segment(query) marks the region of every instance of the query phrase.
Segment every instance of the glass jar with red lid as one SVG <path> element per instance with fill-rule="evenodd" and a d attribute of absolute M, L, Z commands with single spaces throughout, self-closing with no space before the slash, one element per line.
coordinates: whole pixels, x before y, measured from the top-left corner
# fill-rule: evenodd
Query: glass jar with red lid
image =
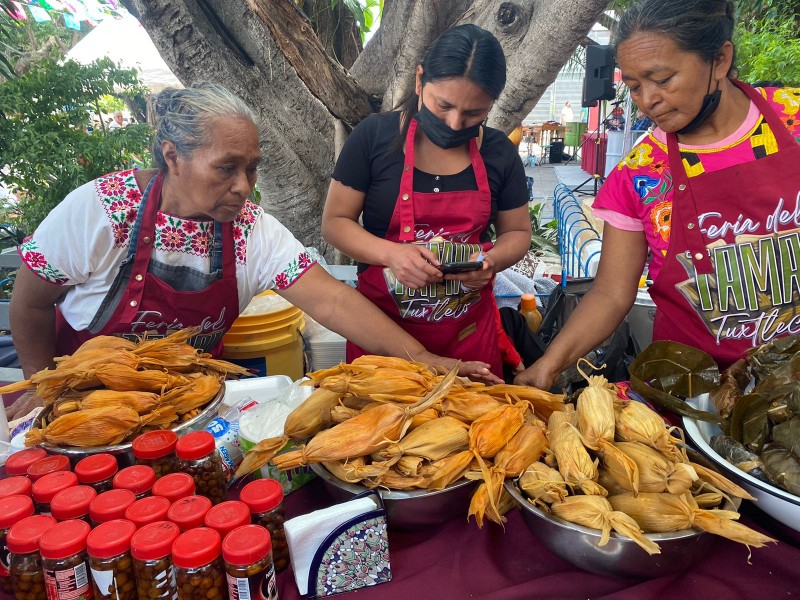
<path fill-rule="evenodd" d="M 224 539 L 229 532 L 244 525 L 250 524 L 251 520 L 250 510 L 246 504 L 240 501 L 226 501 L 213 507 L 206 513 L 204 521 L 205 526 L 216 530 L 220 535 Z"/>
<path fill-rule="evenodd" d="M 95 598 L 105 600 L 138 600 L 137 588 L 130 548 L 132 537 L 137 529 L 136 525 L 126 520 L 113 520 L 102 524 L 92 530 L 87 537 L 87 551 Z"/>
<path fill-rule="evenodd" d="M 214 505 L 225 501 L 227 494 L 227 482 L 223 472 L 222 462 L 216 447 L 213 435 L 206 431 L 200 431 L 187 434 L 178 440 L 176 447 L 176 454 L 178 458 L 178 467 L 180 471 L 190 474 L 195 480 L 196 494 L 209 498 Z"/>
<path fill-rule="evenodd" d="M 173 503 L 185 497 L 190 496 L 195 494 L 195 486 L 193 477 L 185 473 L 170 473 L 156 480 L 153 486 L 152 493 L 155 496 L 161 496 L 166 498 Z"/>
<path fill-rule="evenodd" d="M 50 511 L 52 516 L 60 521 L 72 519 L 79 519 L 91 524 L 89 515 L 90 505 L 92 501 L 96 498 L 97 494 L 94 488 L 84 485 L 77 485 L 63 490 L 57 493 L 52 499 L 50 503 Z"/>
<path fill-rule="evenodd" d="M 272 546 L 269 533 L 264 527 L 252 524 L 239 527 L 223 538 L 222 551 L 225 567 L 229 598 L 233 600 L 239 600 L 243 598 L 264 598 L 264 600 L 277 600 L 277 581 L 272 556 Z"/>
<path fill-rule="evenodd" d="M 33 515 L 18 522 L 9 529 L 7 539 L 9 554 L 8 559 L 11 587 L 15 600 L 40 600 L 46 597 L 41 558 L 39 551 L 39 542 L 42 535 L 56 524 L 56 520 L 52 516 L 42 515 Z"/>
<path fill-rule="evenodd" d="M 107 453 L 98 453 L 84 458 L 76 464 L 74 470 L 80 483 L 85 485 L 89 485 L 95 489 L 98 494 L 111 490 L 113 488 L 112 481 L 114 476 L 118 471 L 118 463 L 116 457 Z"/>
<path fill-rule="evenodd" d="M 283 488 L 278 481 L 271 479 L 257 479 L 245 485 L 240 494 L 240 501 L 244 502 L 250 509 L 252 517 L 252 523 L 265 527 L 270 533 L 274 563 L 276 572 L 281 572 L 287 568 L 290 558 L 284 528 L 285 514 Z"/>
<path fill-rule="evenodd" d="M 41 448 L 29 448 L 14 453 L 9 456 L 6 461 L 5 466 L 6 473 L 10 476 L 25 476 L 29 467 L 33 464 L 47 457 L 47 452 Z"/>
<path fill-rule="evenodd" d="M 0 589 L 9 594 L 12 592 L 8 569 L 7 570 L 8 560 L 7 535 L 9 530 L 13 525 L 26 518 L 34 515 L 34 507 L 33 502 L 29 496 L 19 495 L 12 495 L 4 498 L 0 498 Z"/>
<path fill-rule="evenodd" d="M 12 476 L 0 480 L 0 498 L 13 495 L 22 495 L 31 496 L 32 492 L 32 484 L 29 478 L 22 476 Z"/>
<path fill-rule="evenodd" d="M 175 454 L 175 449 L 179 438 L 173 430 L 156 430 L 139 435 L 132 441 L 132 451 L 134 455 L 136 464 L 150 466 L 154 470 L 157 479 L 177 470 L 177 460 Z"/>
<path fill-rule="evenodd" d="M 32 495 L 36 505 L 36 511 L 40 514 L 51 514 L 50 503 L 57 493 L 68 488 L 78 486 L 77 476 L 72 471 L 57 471 L 47 474 L 33 482 L 32 489 Z"/>
<path fill-rule="evenodd" d="M 174 568 L 172 560 L 172 544 L 181 533 L 176 524 L 167 521 L 161 521 L 146 525 L 137 531 L 131 539 L 131 551 L 137 584 L 139 599 L 165 599 L 174 600 L 177 596 L 177 591 Z"/>
<path fill-rule="evenodd" d="M 133 504 L 136 500 L 135 494 L 129 490 L 120 489 L 118 490 L 112 490 L 99 494 L 90 504 L 89 511 L 91 523 L 96 526 L 107 521 L 124 518 L 125 513 L 128 507 Z"/>
<path fill-rule="evenodd" d="M 153 522 L 167 520 L 167 514 L 171 504 L 168 499 L 158 496 L 151 496 L 138 500 L 130 505 L 125 512 L 125 518 L 135 524 L 137 528 Z"/>
<path fill-rule="evenodd" d="M 69 520 L 58 523 L 43 534 L 40 539 L 40 549 L 45 585 L 48 600 L 72 600 L 82 598 L 92 598 L 92 588 L 87 563 L 86 540 L 91 528 L 86 522 L 78 520 Z"/>
<path fill-rule="evenodd" d="M 167 514 L 167 519 L 177 525 L 181 531 L 186 531 L 203 525 L 206 514 L 211 509 L 212 505 L 210 500 L 204 496 L 195 495 L 180 499 L 171 505 Z"/>
<path fill-rule="evenodd" d="M 204 600 L 208 598 L 224 598 L 227 592 L 227 585 L 224 566 L 221 556 L 221 537 L 217 531 L 204 527 L 190 530 L 183 533 L 173 543 L 172 556 L 175 569 L 178 594 L 178 600 Z"/>
<path fill-rule="evenodd" d="M 66 471 L 70 471 L 71 467 L 70 462 L 68 457 L 63 455 L 49 455 L 35 462 L 28 467 L 26 473 L 33 483 L 34 482 L 46 475 L 55 472 Z"/>
<path fill-rule="evenodd" d="M 150 467 L 143 465 L 134 465 L 120 470 L 113 478 L 113 485 L 114 489 L 127 489 L 131 491 L 135 494 L 137 499 L 143 498 L 151 494 L 152 487 L 156 479 L 155 471 Z"/>

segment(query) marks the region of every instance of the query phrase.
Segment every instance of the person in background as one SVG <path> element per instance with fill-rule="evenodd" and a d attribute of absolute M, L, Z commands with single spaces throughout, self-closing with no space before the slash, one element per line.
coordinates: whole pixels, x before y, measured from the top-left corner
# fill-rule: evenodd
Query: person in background
<path fill-rule="evenodd" d="M 612 114 L 609 118 L 607 128 L 610 131 L 623 131 L 625 123 L 624 110 L 621 106 L 617 106 L 612 110 Z"/>
<path fill-rule="evenodd" d="M 22 266 L 17 273 L 10 306 L 10 322 L 24 377 L 53 365 L 53 357 L 73 353 L 83 342 L 97 335 L 117 335 L 129 338 L 161 336 L 188 326 L 202 329 L 191 341 L 196 347 L 220 357 L 223 335 L 254 296 L 270 288 L 319 322 L 361 346 L 368 352 L 408 358 L 451 369 L 457 361 L 428 353 L 423 344 L 398 327 L 361 294 L 331 276 L 309 256 L 302 244 L 272 216 L 250 200 L 261 158 L 259 133 L 254 112 L 239 98 L 222 86 L 208 83 L 161 92 L 155 102 L 157 125 L 152 147 L 154 169 L 114 172 L 81 186 L 66 197 L 19 248 Z M 462 363 L 461 375 L 490 378 L 487 362 Z M 9 412 L 10 419 L 30 408 L 29 397 Z"/>
<path fill-rule="evenodd" d="M 122 111 L 115 111 L 112 119 L 109 123 L 108 128 L 110 130 L 124 128 L 126 125 Z"/>
<path fill-rule="evenodd" d="M 637 109 L 636 116 L 636 120 L 633 124 L 631 128 L 634 131 L 645 131 L 649 129 L 652 124 L 652 119 L 645 114 L 641 109 Z"/>
<path fill-rule="evenodd" d="M 343 148 L 333 173 L 323 216 L 323 235 L 332 245 L 359 262 L 359 291 L 433 352 L 489 363 L 493 374 L 502 377 L 501 344 L 510 343 L 503 332 L 493 293 L 493 274 L 518 262 L 528 251 L 531 236 L 526 179 L 518 150 L 503 132 L 483 125 L 506 82 L 506 65 L 502 47 L 491 33 L 471 24 L 458 26 L 446 31 L 432 45 L 416 70 L 415 91 L 403 102 L 399 110 L 369 116 L 354 129 Z M 444 274 L 439 268 L 444 261 L 481 261 L 480 269 L 458 274 Z M 348 361 L 364 352 L 355 339 L 348 347 Z M 497 239 L 492 244 L 487 229 L 493 225 Z"/>
<path fill-rule="evenodd" d="M 605 221 L 601 259 L 595 282 L 541 359 L 516 378 L 516 382 L 547 389 L 560 372 L 607 338 L 623 320 L 633 304 L 649 247 L 653 255 L 648 271 L 655 284 L 648 290 L 656 305 L 653 339 L 679 342 L 708 352 L 724 369 L 751 348 L 779 336 L 798 333 L 797 308 L 800 304 L 798 227 L 800 223 L 800 145 L 797 138 L 800 133 L 800 88 L 755 88 L 730 78 L 733 61 L 734 4 L 729 0 L 640 0 L 621 16 L 614 42 L 617 60 L 634 103 L 654 121 L 655 129 L 609 174 L 594 203 L 594 214 Z"/>
<path fill-rule="evenodd" d="M 568 99 L 565 104 L 561 111 L 560 120 L 560 125 L 565 126 L 569 123 L 574 121 L 574 116 L 573 111 L 571 107 L 571 103 Z"/>

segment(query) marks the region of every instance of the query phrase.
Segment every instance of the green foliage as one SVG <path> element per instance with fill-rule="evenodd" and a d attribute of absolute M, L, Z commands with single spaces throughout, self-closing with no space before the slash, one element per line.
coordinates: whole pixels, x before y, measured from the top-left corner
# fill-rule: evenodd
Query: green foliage
<path fill-rule="evenodd" d="M 542 214 L 546 203 L 542 202 L 529 206 L 529 214 L 532 232 L 530 249 L 538 254 L 558 254 L 557 239 L 557 220 L 543 221 Z"/>
<path fill-rule="evenodd" d="M 358 24 L 360 29 L 362 45 L 364 43 L 366 34 L 376 25 L 374 12 L 377 12 L 378 20 L 382 14 L 384 5 L 384 0 L 342 0 L 346 8 L 352 13 Z M 332 6 L 335 6 L 339 0 L 332 0 Z"/>
<path fill-rule="evenodd" d="M 736 64 L 739 71 L 739 78 L 745 81 L 752 82 L 763 80 L 779 80 L 786 86 L 800 86 L 800 39 L 797 34 L 797 27 L 790 19 L 779 21 L 758 21 L 738 30 L 734 39 L 737 52 Z"/>
<path fill-rule="evenodd" d="M 86 66 L 70 61 L 60 64 L 48 59 L 38 63 L 26 74 L 0 84 L 0 166 L 4 166 L 0 176 L 19 198 L 19 204 L 5 207 L 17 228 L 30 232 L 70 191 L 106 173 L 148 161 L 147 149 L 151 134 L 149 126 L 142 124 L 111 131 L 103 129 L 91 131 L 91 113 L 100 111 L 99 100 L 102 96 L 123 93 L 134 95 L 143 91 L 134 71 L 120 69 L 106 58 Z"/>

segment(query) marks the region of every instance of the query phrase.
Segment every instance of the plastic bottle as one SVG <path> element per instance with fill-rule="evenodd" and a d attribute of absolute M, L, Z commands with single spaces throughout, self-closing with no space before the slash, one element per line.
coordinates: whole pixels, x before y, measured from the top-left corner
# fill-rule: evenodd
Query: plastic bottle
<path fill-rule="evenodd" d="M 226 501 L 211 508 L 206 514 L 204 519 L 204 523 L 206 527 L 217 530 L 223 540 L 227 534 L 237 528 L 251 523 L 251 515 L 248 505 L 240 501 Z"/>
<path fill-rule="evenodd" d="M 8 457 L 5 464 L 5 469 L 8 476 L 25 476 L 29 466 L 47 457 L 47 452 L 41 448 L 31 448 L 16 452 Z"/>
<path fill-rule="evenodd" d="M 93 598 L 93 591 L 87 563 L 86 540 L 91 528 L 87 523 L 79 520 L 69 520 L 59 523 L 44 533 L 40 540 L 40 548 L 47 600 L 76 600 L 82 598 L 87 600 Z"/>
<path fill-rule="evenodd" d="M 123 519 L 127 508 L 136 501 L 135 494 L 129 490 L 123 489 L 117 489 L 99 494 L 90 504 L 89 510 L 91 523 L 95 526 L 108 521 L 118 519 Z"/>
<path fill-rule="evenodd" d="M 57 471 L 48 474 L 35 481 L 32 486 L 32 493 L 33 499 L 36 504 L 36 512 L 39 514 L 51 514 L 51 509 L 50 504 L 54 497 L 61 491 L 78 485 L 78 480 L 76 475 L 70 471 Z"/>
<path fill-rule="evenodd" d="M 198 527 L 203 525 L 206 513 L 211 509 L 212 505 L 211 501 L 205 496 L 194 495 L 183 498 L 172 504 L 167 513 L 167 519 L 178 526 L 182 532 Z"/>
<path fill-rule="evenodd" d="M 167 513 L 170 506 L 170 501 L 165 498 L 157 496 L 150 496 L 138 500 L 128 507 L 125 513 L 125 518 L 133 523 L 138 529 L 147 524 L 158 521 L 163 521 L 167 520 Z"/>
<path fill-rule="evenodd" d="M 112 481 L 114 489 L 127 489 L 131 491 L 135 494 L 138 500 L 151 495 L 152 487 L 156 480 L 155 472 L 152 467 L 144 465 L 134 465 L 121 470 L 114 476 Z"/>
<path fill-rule="evenodd" d="M 266 528 L 270 534 L 273 558 L 276 572 L 284 571 L 288 566 L 290 559 L 284 528 L 285 514 L 283 490 L 279 482 L 272 479 L 258 479 L 247 484 L 240 492 L 240 500 L 250 507 L 252 523 Z"/>
<path fill-rule="evenodd" d="M 221 555 L 221 538 L 217 530 L 201 527 L 183 533 L 174 542 L 172 548 L 172 556 L 175 569 L 178 594 L 178 600 L 203 600 L 209 598 L 224 598 L 228 590 L 225 567 Z"/>
<path fill-rule="evenodd" d="M 0 479 L 0 498 L 15 495 L 22 495 L 31 496 L 32 490 L 31 480 L 26 477 L 22 476 L 15 476 L 2 479 Z"/>
<path fill-rule="evenodd" d="M 156 480 L 153 486 L 152 491 L 153 496 L 161 496 L 173 503 L 181 499 L 195 494 L 195 485 L 193 477 L 185 473 L 171 473 Z"/>
<path fill-rule="evenodd" d="M 232 531 L 223 539 L 222 550 L 225 563 L 229 599 L 240 600 L 246 598 L 262 598 L 266 600 L 277 600 L 277 585 L 271 550 L 272 546 L 268 531 L 259 525 L 246 525 Z"/>
<path fill-rule="evenodd" d="M 50 503 L 50 510 L 53 517 L 60 521 L 72 519 L 79 519 L 91 524 L 89 515 L 90 505 L 97 495 L 96 491 L 93 487 L 84 485 L 79 485 L 64 489 L 56 494 L 52 499 Z"/>
<path fill-rule="evenodd" d="M 112 481 L 118 470 L 118 465 L 117 460 L 113 455 L 106 453 L 99 453 L 87 457 L 79 461 L 75 466 L 74 470 L 80 483 L 85 485 L 89 485 L 95 489 L 98 494 L 111 490 L 113 486 Z"/>
<path fill-rule="evenodd" d="M 63 455 L 50 455 L 35 462 L 28 467 L 27 472 L 27 476 L 34 482 L 51 473 L 62 471 L 70 471 L 71 467 L 70 462 L 68 457 Z"/>
<path fill-rule="evenodd" d="M 520 312 L 526 320 L 528 326 L 533 333 L 536 333 L 541 325 L 543 317 L 539 311 L 536 302 L 536 297 L 532 294 L 523 294 L 521 298 L 520 307 Z"/>
<path fill-rule="evenodd" d="M 226 500 L 227 492 L 227 481 L 223 472 L 222 461 L 216 447 L 213 435 L 206 431 L 198 431 L 187 434 L 178 440 L 176 448 L 179 470 L 189 474 L 194 478 L 196 489 L 196 494 L 209 498 L 213 504 L 218 504 Z"/>
<path fill-rule="evenodd" d="M 40 600 L 46 596 L 41 558 L 39 551 L 39 540 L 44 533 L 56 525 L 56 521 L 53 517 L 44 515 L 34 515 L 18 522 L 9 529 L 7 538 L 9 553 L 9 567 L 11 586 L 16 600 Z"/>
<path fill-rule="evenodd" d="M 175 600 L 177 596 L 177 592 L 174 568 L 171 555 L 173 542 L 181 534 L 176 524 L 165 521 L 161 521 L 146 525 L 137 531 L 131 539 L 131 551 L 137 583 L 138 595 L 141 600 L 152 599 Z"/>
<path fill-rule="evenodd" d="M 130 550 L 131 540 L 137 528 L 132 522 L 124 520 L 114 520 L 102 524 L 91 531 L 87 538 L 87 550 L 96 600 L 137 600 L 137 587 Z"/>
<path fill-rule="evenodd" d="M 29 496 L 17 495 L 13 496 L 8 496 L 0 500 L 0 590 L 8 594 L 12 593 L 11 582 L 7 568 L 8 562 L 8 551 L 6 538 L 10 528 L 15 524 L 24 519 L 34 514 L 34 507 L 33 502 Z"/>
<path fill-rule="evenodd" d="M 152 467 L 158 479 L 177 470 L 177 460 L 175 454 L 175 449 L 178 439 L 177 433 L 170 430 L 157 430 L 142 434 L 134 439 L 132 445 L 132 450 L 137 465 L 144 465 Z"/>

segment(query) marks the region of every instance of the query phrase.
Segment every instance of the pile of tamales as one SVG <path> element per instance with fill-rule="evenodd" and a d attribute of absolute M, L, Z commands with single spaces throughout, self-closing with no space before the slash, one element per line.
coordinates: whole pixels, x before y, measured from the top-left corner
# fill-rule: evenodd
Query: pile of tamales
<path fill-rule="evenodd" d="M 0 388 L 0 394 L 32 388 L 45 405 L 46 422 L 26 434 L 26 445 L 30 446 L 45 442 L 53 445 L 87 447 L 119 444 L 130 440 L 141 432 L 157 428 L 166 429 L 193 418 L 219 393 L 223 380 L 229 376 L 249 375 L 247 370 L 230 362 L 214 359 L 185 342 L 198 332 L 193 329 L 184 329 L 162 338 L 141 340 L 137 342 L 114 336 L 98 336 L 87 341 L 72 354 L 55 358 L 56 368 L 39 371 L 29 379 Z"/>
<path fill-rule="evenodd" d="M 614 386 L 601 377 L 588 377 L 590 385 L 580 394 L 576 409 L 561 396 L 525 386 L 478 384 L 456 377 L 455 370 L 445 375 L 432 373 L 425 365 L 394 358 L 363 356 L 352 362 L 309 374 L 316 391 L 287 417 L 283 436 L 263 440 L 248 454 L 236 474 L 239 478 L 271 461 L 283 471 L 318 462 L 341 480 L 371 488 L 440 490 L 462 478 L 480 480 L 468 510 L 481 527 L 485 518 L 501 524 L 515 503 L 504 487 L 505 480 L 513 477 L 531 502 L 567 520 L 604 531 L 603 544 L 612 530 L 637 540 L 648 552 L 657 553 L 659 548 L 642 533 L 698 527 L 756 547 L 771 540 L 733 521 L 739 513 L 707 509 L 720 505 L 725 496 L 750 497 L 744 490 L 712 471 L 690 462 L 660 416 L 641 403 L 618 401 Z M 276 454 L 290 439 L 306 443 L 297 450 Z"/>

